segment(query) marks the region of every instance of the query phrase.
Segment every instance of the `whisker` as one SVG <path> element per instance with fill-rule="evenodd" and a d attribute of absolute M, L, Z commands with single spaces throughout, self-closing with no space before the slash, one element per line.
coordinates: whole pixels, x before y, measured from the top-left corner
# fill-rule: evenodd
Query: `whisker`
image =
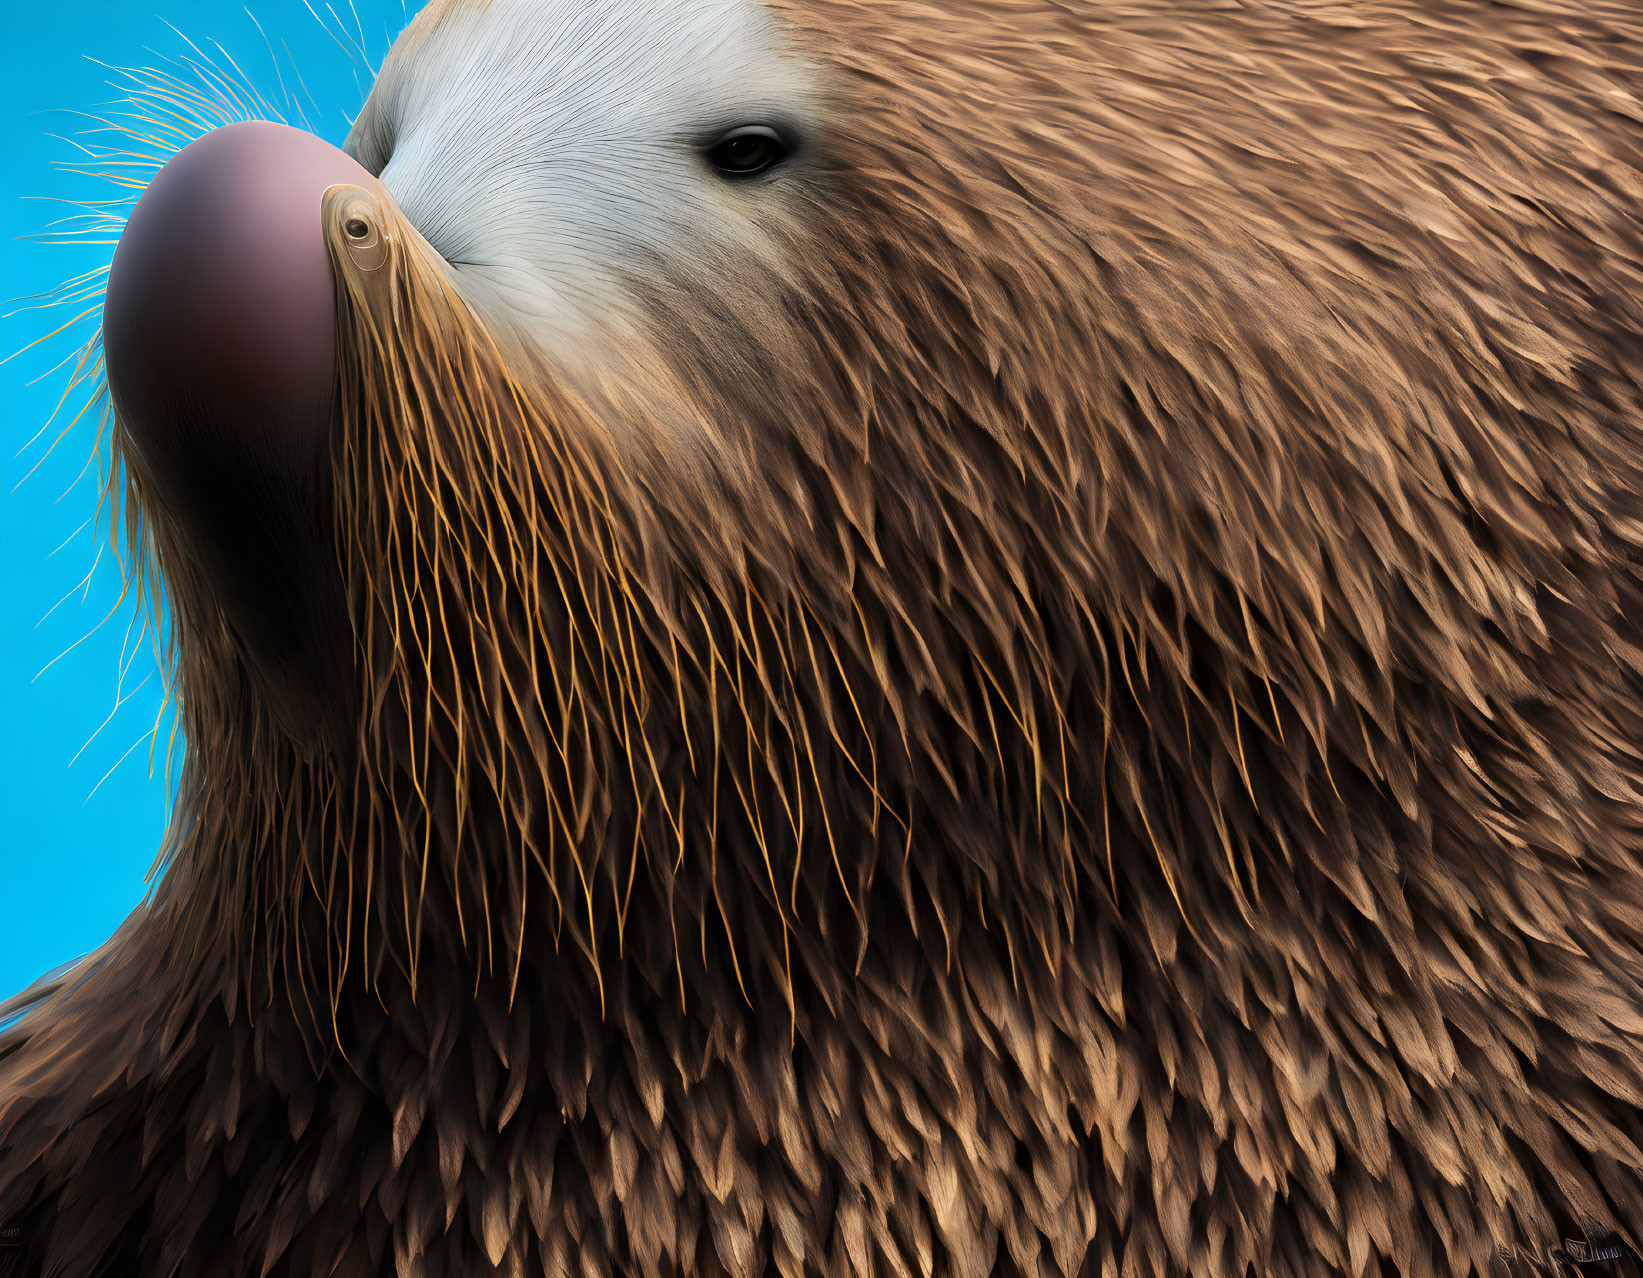
<path fill-rule="evenodd" d="M 128 748 L 108 771 L 99 780 L 86 797 L 82 806 L 89 803 L 101 787 L 137 749 L 146 740 L 150 739 L 151 733 L 145 731 L 143 735 Z"/>
<path fill-rule="evenodd" d="M 117 694 L 117 699 L 114 707 L 70 760 L 68 765 L 71 769 L 77 761 L 94 742 L 101 733 L 116 716 L 119 710 L 141 691 L 154 677 L 155 671 L 150 671 L 138 685 L 122 696 Z"/>

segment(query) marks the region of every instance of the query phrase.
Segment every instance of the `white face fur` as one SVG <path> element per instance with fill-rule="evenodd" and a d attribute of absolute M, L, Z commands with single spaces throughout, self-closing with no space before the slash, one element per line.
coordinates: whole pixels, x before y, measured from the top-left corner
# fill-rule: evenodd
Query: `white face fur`
<path fill-rule="evenodd" d="M 760 0 L 435 0 L 402 35 L 387 58 L 347 148 L 381 179 L 408 219 L 453 267 L 457 285 L 482 310 L 502 308 L 537 338 L 565 352 L 624 325 L 633 305 L 632 281 L 649 278 L 660 264 L 688 278 L 711 279 L 718 265 L 772 253 L 767 228 L 798 206 L 790 176 L 817 124 L 815 74 L 783 42 L 783 31 Z M 761 177 L 730 181 L 705 154 L 725 132 L 747 125 L 773 126 L 795 147 L 788 158 Z"/>

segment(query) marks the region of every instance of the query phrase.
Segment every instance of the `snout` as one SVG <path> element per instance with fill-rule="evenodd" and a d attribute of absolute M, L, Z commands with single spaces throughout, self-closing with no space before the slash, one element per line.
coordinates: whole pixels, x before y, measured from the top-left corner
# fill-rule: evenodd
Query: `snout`
<path fill-rule="evenodd" d="M 151 495 L 257 664 L 277 673 L 312 664 L 313 649 L 336 641 L 325 634 L 339 613 L 330 528 L 328 444 L 335 394 L 336 298 L 322 215 L 323 193 L 338 184 L 381 189 L 354 159 L 313 135 L 278 124 L 254 122 L 223 127 L 186 146 L 161 169 L 131 214 L 111 266 L 103 319 L 106 374 L 125 446 Z"/>

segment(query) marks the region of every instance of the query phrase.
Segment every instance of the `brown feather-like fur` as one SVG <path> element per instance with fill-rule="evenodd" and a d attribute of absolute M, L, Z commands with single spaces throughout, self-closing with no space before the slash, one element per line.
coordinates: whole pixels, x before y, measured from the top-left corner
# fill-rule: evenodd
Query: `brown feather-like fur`
<path fill-rule="evenodd" d="M 365 216 L 384 238 L 385 266 L 366 271 L 334 233 L 342 338 L 335 453 L 337 554 L 348 591 L 358 689 L 334 741 L 305 749 L 283 731 L 164 522 L 142 529 L 176 608 L 189 762 L 155 902 L 0 1038 L 0 1222 L 21 1227 L 44 1274 L 849 1274 L 1470 1275 L 1592 1220 L 1636 1247 L 1643 1209 L 1643 265 L 1643 10 L 1629 3 L 782 0 L 780 10 L 834 95 L 801 219 L 772 223 L 778 261 L 727 263 L 715 283 L 651 276 L 641 299 L 649 327 L 598 376 L 567 377 L 467 309 L 434 255 L 385 200 L 334 191 L 326 217 Z"/>

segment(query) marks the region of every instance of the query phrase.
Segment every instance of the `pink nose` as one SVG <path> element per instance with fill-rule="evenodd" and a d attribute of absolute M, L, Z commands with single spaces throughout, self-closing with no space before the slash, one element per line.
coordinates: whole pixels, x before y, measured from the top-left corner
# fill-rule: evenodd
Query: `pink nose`
<path fill-rule="evenodd" d="M 320 220 L 323 191 L 334 184 L 378 185 L 356 161 L 317 137 L 282 125 L 250 121 L 221 128 L 189 144 L 162 168 L 134 208 L 113 259 L 104 310 L 104 351 L 111 396 L 125 438 L 164 518 L 172 521 L 256 663 L 273 672 L 304 664 L 303 651 L 336 612 L 337 575 L 330 541 L 328 439 L 335 385 L 335 307 L 333 278 Z"/>

